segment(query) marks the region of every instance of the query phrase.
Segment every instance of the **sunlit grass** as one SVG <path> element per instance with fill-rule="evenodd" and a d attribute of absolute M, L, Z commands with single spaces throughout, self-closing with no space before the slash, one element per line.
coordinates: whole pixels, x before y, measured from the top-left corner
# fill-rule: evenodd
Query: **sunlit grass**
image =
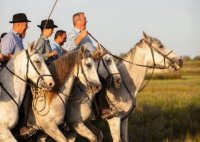
<path fill-rule="evenodd" d="M 144 90 L 138 94 L 136 102 L 137 102 L 137 106 L 135 111 L 129 118 L 129 141 L 132 142 L 200 142 L 200 61 L 188 61 L 190 62 L 185 62 L 183 67 L 180 71 L 176 72 L 164 73 L 160 73 L 154 76 Z M 112 141 L 108 127 L 106 123 L 98 121 L 94 123 L 103 131 L 104 137 L 103 142 L 108 142 Z M 81 139 L 80 142 L 87 141 L 82 139 Z"/>
<path fill-rule="evenodd" d="M 146 141 L 150 142 L 159 141 L 172 141 L 176 142 L 189 141 L 196 141 L 200 140 L 200 76 L 183 76 L 183 79 L 175 80 L 152 80 L 149 84 L 137 97 L 137 108 L 130 118 L 129 122 L 130 124 L 129 130 L 129 134 L 130 140 L 138 142 L 142 142 Z"/>

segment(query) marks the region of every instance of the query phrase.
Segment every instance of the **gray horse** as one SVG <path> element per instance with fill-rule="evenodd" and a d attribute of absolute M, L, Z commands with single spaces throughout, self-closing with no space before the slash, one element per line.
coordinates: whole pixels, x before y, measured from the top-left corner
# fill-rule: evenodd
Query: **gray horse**
<path fill-rule="evenodd" d="M 54 90 L 50 92 L 46 92 L 38 90 L 33 88 L 33 96 L 32 109 L 33 113 L 30 113 L 29 125 L 30 125 L 36 129 L 40 129 L 50 136 L 55 140 L 61 142 L 66 142 L 67 140 L 60 130 L 59 130 L 58 126 L 63 122 L 65 114 L 65 108 L 74 80 L 77 79 L 86 86 L 88 93 L 92 92 L 94 93 L 98 92 L 101 88 L 101 84 L 98 76 L 96 70 L 94 61 L 89 51 L 85 47 L 81 47 L 81 49 L 71 52 L 65 54 L 56 60 L 51 64 L 49 68 L 56 83 Z M 45 141 L 46 136 L 42 138 L 40 137 L 37 141 Z"/>
<path fill-rule="evenodd" d="M 141 87 L 148 69 L 151 68 L 167 69 L 175 71 L 181 67 L 183 62 L 178 56 L 165 46 L 157 39 L 149 36 L 143 32 L 144 38 L 139 41 L 126 55 L 118 66 L 118 68 L 123 80 L 123 82 L 120 88 L 115 88 L 111 87 L 108 89 L 106 94 L 111 103 L 110 102 L 110 106 L 116 113 L 113 118 L 106 119 L 109 125 L 112 137 L 114 142 L 128 142 L 128 117 L 131 113 L 135 107 L 135 103 L 137 94 Z"/>
<path fill-rule="evenodd" d="M 23 100 L 28 79 L 30 80 L 39 87 L 46 90 L 46 89 L 50 89 L 54 86 L 54 82 L 47 67 L 42 58 L 38 53 L 33 50 L 33 43 L 30 48 L 27 49 L 29 50 L 24 50 L 19 53 L 16 55 L 11 59 L 9 61 L 1 71 L 0 74 L 0 82 L 1 86 L 0 89 L 0 142 L 16 142 L 16 140 L 13 136 L 10 131 L 17 123 L 19 115 L 19 109 Z"/>
<path fill-rule="evenodd" d="M 101 141 L 103 137 L 101 131 L 96 128 L 90 123 L 89 124 L 89 120 L 94 119 L 94 114 L 92 110 L 92 105 L 95 95 L 94 93 L 90 93 L 83 91 L 85 90 L 84 85 L 80 85 L 77 81 L 73 87 L 66 109 L 66 123 L 74 130 L 79 134 L 87 139 L 92 142 Z M 93 58 L 97 59 L 96 60 L 97 70 L 98 74 L 102 79 L 107 80 L 111 77 L 113 80 L 114 86 L 118 89 L 121 83 L 121 77 L 114 61 L 113 58 L 107 50 L 98 46 L 100 48 L 97 48 L 95 53 L 93 53 Z M 99 135 L 97 136 L 93 133 L 95 132 L 90 130 L 90 126 L 91 127 L 97 131 Z M 75 139 L 74 135 L 72 138 L 72 135 L 69 139 L 69 141 L 74 141 Z M 87 122 L 87 127 L 85 124 L 86 120 Z"/>

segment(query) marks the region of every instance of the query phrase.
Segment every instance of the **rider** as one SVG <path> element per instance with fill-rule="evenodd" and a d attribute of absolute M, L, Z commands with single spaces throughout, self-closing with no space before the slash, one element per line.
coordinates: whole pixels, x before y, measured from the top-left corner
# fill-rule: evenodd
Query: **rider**
<path fill-rule="evenodd" d="M 51 47 L 52 51 L 56 50 L 58 53 L 58 54 L 55 58 L 55 59 L 59 57 L 63 54 L 64 51 L 62 47 L 61 46 L 66 42 L 67 34 L 66 36 L 66 31 L 62 30 L 58 30 L 55 34 L 54 38 L 54 42 L 51 43 Z"/>
<path fill-rule="evenodd" d="M 26 30 L 28 29 L 28 22 L 32 22 L 30 21 L 29 21 L 24 13 L 18 13 L 14 15 L 13 16 L 13 20 L 9 22 L 13 24 L 12 30 L 5 35 L 1 42 L 1 53 L 8 58 L 8 59 L 12 57 L 15 53 L 24 49 L 23 42 L 24 41 L 22 41 L 26 34 Z"/>
<path fill-rule="evenodd" d="M 47 19 L 49 20 L 43 20 L 41 21 L 41 25 L 38 25 L 39 28 L 40 26 L 41 32 L 41 36 L 38 40 L 36 44 L 36 48 L 37 50 L 42 56 L 46 64 L 49 65 L 52 60 L 53 62 L 53 57 L 58 55 L 58 52 L 56 50 L 52 51 L 48 38 L 53 34 L 54 28 L 57 28 L 57 25 L 54 25 L 54 21 L 51 19 Z"/>
<path fill-rule="evenodd" d="M 74 27 L 72 31 L 69 33 L 67 42 L 66 43 L 66 49 L 67 51 L 71 51 L 75 49 L 79 48 L 83 45 L 87 45 L 86 46 L 90 52 L 92 52 L 96 49 L 95 48 L 91 40 L 88 35 L 88 31 L 86 30 L 86 26 L 87 20 L 85 16 L 84 12 L 78 12 L 73 15 L 73 23 Z"/>
<path fill-rule="evenodd" d="M 52 51 L 51 48 L 48 38 L 52 35 L 54 28 L 58 28 L 56 27 L 58 26 L 54 25 L 54 21 L 51 19 L 47 19 L 49 20 L 42 20 L 40 25 L 37 26 L 41 28 L 41 36 L 37 41 L 36 46 L 36 50 L 40 53 L 44 60 L 47 65 L 49 65 L 52 60 L 53 62 L 53 56 L 57 56 L 57 54 L 58 54 L 56 50 Z M 26 136 L 33 131 L 34 131 L 34 128 L 27 126 L 28 116 L 31 106 L 31 102 L 32 98 L 30 88 L 25 89 L 27 90 L 24 100 L 23 105 L 22 103 L 24 110 L 22 111 L 22 115 L 24 115 L 24 117 L 22 121 L 22 126 L 20 129 L 20 135 L 22 136 Z"/>
<path fill-rule="evenodd" d="M 87 20 L 84 12 L 78 12 L 73 15 L 73 23 L 74 27 L 72 31 L 69 33 L 67 42 L 66 43 L 66 49 L 67 51 L 71 51 L 81 47 L 82 45 L 86 45 L 86 46 L 91 53 L 95 51 L 96 49 L 93 44 L 91 40 L 88 35 L 88 31 L 86 29 Z M 102 105 L 102 99 L 99 94 L 97 96 L 96 94 L 96 99 L 93 104 L 94 105 L 94 109 L 98 112 L 94 112 L 98 115 L 104 116 L 108 116 L 111 115 L 111 111 L 107 103 L 103 103 Z M 106 102 L 107 102 L 105 98 L 103 97 L 103 101 Z M 102 95 L 104 96 L 106 95 Z"/>

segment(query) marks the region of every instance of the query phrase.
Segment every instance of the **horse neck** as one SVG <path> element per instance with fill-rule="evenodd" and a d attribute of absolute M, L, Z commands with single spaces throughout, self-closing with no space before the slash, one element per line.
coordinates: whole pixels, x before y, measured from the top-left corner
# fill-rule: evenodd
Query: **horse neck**
<path fill-rule="evenodd" d="M 66 102 L 69 96 L 72 89 L 75 78 L 75 77 L 71 72 L 66 79 L 64 84 L 60 87 L 60 91 L 59 94 L 63 100 L 65 102 Z"/>
<path fill-rule="evenodd" d="M 147 65 L 147 61 L 145 59 L 145 53 L 143 54 L 139 53 L 139 54 L 135 51 L 131 51 L 136 53 L 133 56 L 132 54 L 134 53 L 129 52 L 127 55 L 124 59 L 133 63 L 135 63 L 131 64 L 125 61 L 122 62 L 118 67 L 121 75 L 128 88 L 132 88 L 133 89 L 128 89 L 131 91 L 132 95 L 135 95 L 135 98 L 144 80 L 147 70 L 147 69 L 148 68 L 139 66 L 133 64 L 146 65 Z"/>
<path fill-rule="evenodd" d="M 23 82 L 22 80 L 21 80 L 16 76 L 11 73 L 4 67 L 0 73 L 0 81 L 8 92 L 9 92 L 10 96 L 11 94 L 15 100 L 18 104 L 20 106 L 24 96 L 26 87 L 26 83 L 24 81 L 27 81 L 25 73 L 22 69 L 22 65 L 21 62 L 24 61 L 24 57 L 27 55 L 23 54 L 25 52 L 18 54 L 17 56 L 13 58 L 8 62 L 6 66 L 15 74 L 19 76 L 24 80 Z"/>

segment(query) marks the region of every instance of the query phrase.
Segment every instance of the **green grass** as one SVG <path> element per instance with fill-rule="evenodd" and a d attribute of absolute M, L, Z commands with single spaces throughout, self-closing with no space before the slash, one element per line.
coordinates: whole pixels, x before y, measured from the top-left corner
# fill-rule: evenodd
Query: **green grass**
<path fill-rule="evenodd" d="M 131 141 L 142 142 L 172 141 L 176 142 L 189 141 L 200 141 L 200 76 L 183 76 L 182 79 L 176 80 L 151 80 L 150 84 L 146 87 L 144 91 L 137 95 L 137 108 L 130 118 L 129 123 L 130 124 L 129 131 L 129 136 Z"/>
<path fill-rule="evenodd" d="M 137 99 L 137 106 L 135 111 L 129 118 L 129 141 L 132 142 L 200 142 L 200 61 L 188 61 L 184 63 L 183 67 L 179 72 L 162 73 L 154 75 L 150 82 L 147 86 L 142 92 L 138 94 Z M 103 142 L 108 142 L 112 141 L 108 127 L 106 123 L 102 121 L 94 122 L 94 124 L 103 130 L 104 137 Z M 80 142 L 87 141 L 79 138 Z"/>

